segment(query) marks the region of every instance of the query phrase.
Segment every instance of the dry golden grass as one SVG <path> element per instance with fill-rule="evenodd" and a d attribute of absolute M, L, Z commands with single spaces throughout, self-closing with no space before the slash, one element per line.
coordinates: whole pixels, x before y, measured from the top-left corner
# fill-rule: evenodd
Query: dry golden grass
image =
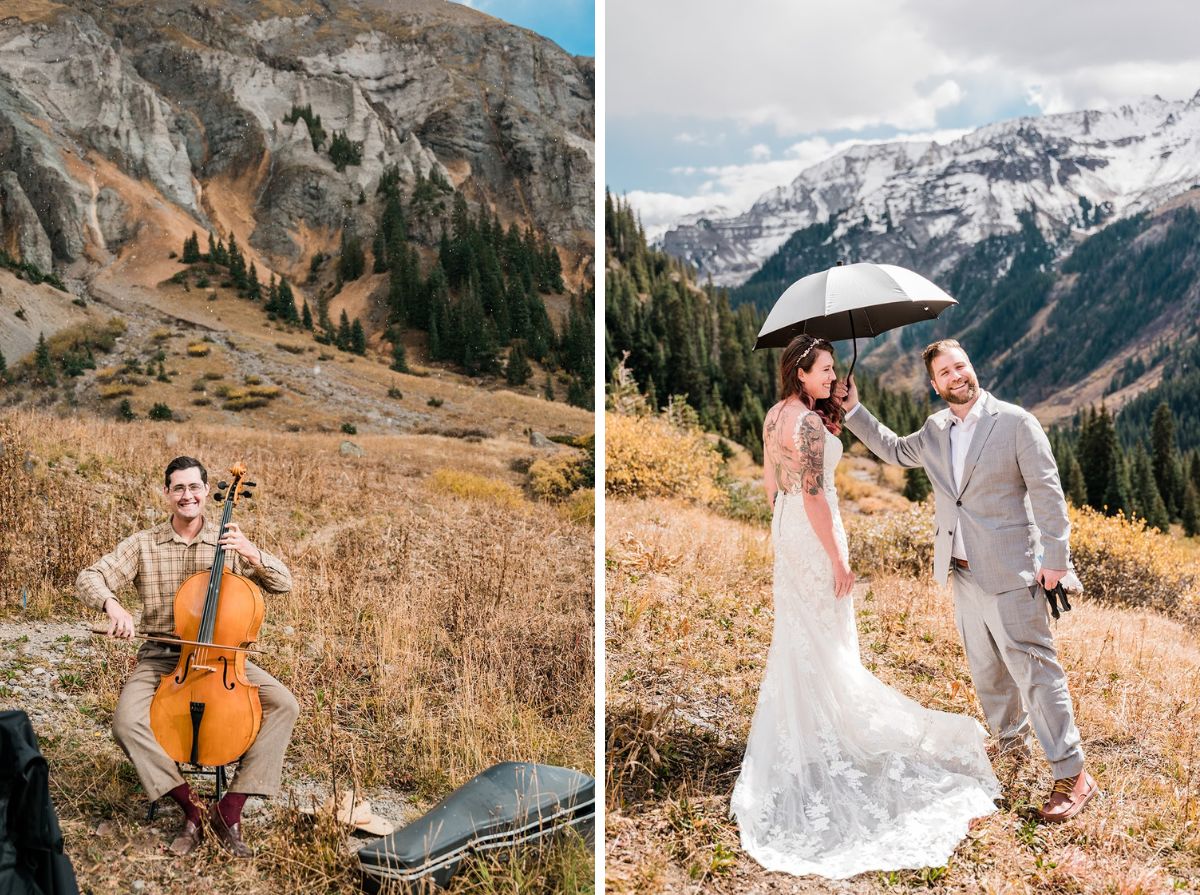
<path fill-rule="evenodd" d="M 407 792 L 423 806 L 495 761 L 520 758 L 593 770 L 592 528 L 566 519 L 554 506 L 521 498 L 511 460 L 496 447 L 431 436 L 363 436 L 364 457 L 342 457 L 337 436 L 296 435 L 250 429 L 67 420 L 27 411 L 0 413 L 0 502 L 5 514 L 5 537 L 0 547 L 0 615 L 12 619 L 87 619 L 92 616 L 73 597 L 74 575 L 129 534 L 163 518 L 160 470 L 173 455 L 189 454 L 205 460 L 215 481 L 234 460 L 244 460 L 258 486 L 256 498 L 237 513 L 251 538 L 289 563 L 296 584 L 291 594 L 269 598 L 261 663 L 295 692 L 303 709 L 288 756 L 285 781 L 333 781 Z M 71 856 L 95 891 L 128 891 L 134 879 L 149 880 L 153 891 L 357 892 L 342 834 L 308 830 L 286 811 L 246 824 L 264 854 L 250 864 L 209 866 L 211 853 L 177 864 L 160 860 L 160 843 L 139 825 L 145 809 L 129 765 L 107 733 L 119 688 L 133 660 L 131 648 L 104 640 L 80 675 L 88 681 L 76 734 L 54 737 L 44 744 Z M 573 866 L 542 871 L 518 861 L 504 891 L 548 891 L 555 876 L 583 876 L 576 851 Z M 518 498 L 498 503 L 445 485 L 477 478 L 510 489 Z M 99 821 L 108 820 L 114 832 L 91 836 Z M 22 587 L 30 605 L 19 609 Z"/>
<path fill-rule="evenodd" d="M 608 892 L 875 892 L 931 889 L 956 892 L 1150 893 L 1200 890 L 1200 654 L 1193 629 L 1153 611 L 1082 601 L 1056 625 L 1056 639 L 1068 677 L 1091 770 L 1106 794 L 1074 821 L 1059 828 L 1037 825 L 1027 811 L 1047 793 L 1051 778 L 1045 761 L 1035 760 L 1018 773 L 999 768 L 1010 805 L 978 824 L 944 869 L 859 876 L 843 883 L 766 873 L 741 851 L 728 800 L 742 756 L 771 637 L 771 552 L 768 529 L 719 516 L 710 510 L 675 499 L 607 500 L 606 596 L 607 884 Z M 928 706 L 981 717 L 952 617 L 951 596 L 924 576 L 880 573 L 855 593 L 863 661 L 883 680 Z"/>

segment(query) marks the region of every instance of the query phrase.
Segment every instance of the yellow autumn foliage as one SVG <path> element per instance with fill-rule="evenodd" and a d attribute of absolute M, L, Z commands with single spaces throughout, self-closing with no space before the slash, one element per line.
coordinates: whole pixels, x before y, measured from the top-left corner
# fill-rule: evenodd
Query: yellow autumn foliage
<path fill-rule="evenodd" d="M 717 482 L 722 459 L 701 430 L 676 427 L 664 416 L 652 415 L 637 416 L 606 413 L 606 463 L 605 488 L 608 495 L 639 497 L 674 496 L 688 498 L 707 504 L 724 501 L 724 493 Z"/>
<path fill-rule="evenodd" d="M 1073 563 L 1088 598 L 1111 604 L 1153 608 L 1187 621 L 1200 621 L 1200 563 L 1175 538 L 1148 527 L 1142 520 L 1106 516 L 1090 507 L 1076 508 L 1068 507 L 1071 524 L 1070 544 Z M 932 569 L 934 517 L 931 504 L 913 504 L 909 509 L 868 516 L 848 515 L 845 519 L 852 566 L 858 574 L 871 575 L 888 574 L 929 575 Z"/>
<path fill-rule="evenodd" d="M 1175 538 L 1150 528 L 1140 519 L 1128 519 L 1121 515 L 1110 517 L 1088 507 L 1078 509 L 1071 507 L 1070 514 L 1072 528 L 1070 541 L 1075 567 L 1088 596 L 1109 603 L 1154 608 L 1188 621 L 1200 621 L 1200 568 L 1193 553 L 1182 547 Z"/>

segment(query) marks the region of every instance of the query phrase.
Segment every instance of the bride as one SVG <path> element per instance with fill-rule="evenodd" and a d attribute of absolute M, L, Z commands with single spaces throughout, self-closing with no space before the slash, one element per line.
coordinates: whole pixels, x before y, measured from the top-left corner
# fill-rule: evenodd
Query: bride
<path fill-rule="evenodd" d="M 993 813 L 1000 788 L 985 753 L 985 730 L 972 718 L 925 708 L 875 678 L 861 663 L 851 591 L 854 583 L 834 483 L 834 469 L 842 454 L 840 401 L 832 394 L 836 381 L 831 344 L 801 334 L 784 349 L 781 365 L 782 399 L 767 414 L 764 425 L 765 486 L 774 510 L 772 533 L 775 550 L 773 639 L 742 766 L 730 807 L 739 824 L 743 848 L 766 869 L 844 879 L 864 871 L 944 866 L 973 818 Z"/>

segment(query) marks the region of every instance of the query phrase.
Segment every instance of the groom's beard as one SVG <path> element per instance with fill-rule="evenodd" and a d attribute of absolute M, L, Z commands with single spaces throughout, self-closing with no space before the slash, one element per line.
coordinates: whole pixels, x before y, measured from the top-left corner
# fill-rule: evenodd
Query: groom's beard
<path fill-rule="evenodd" d="M 978 384 L 977 379 L 973 376 L 966 376 L 966 387 L 955 391 L 948 389 L 938 391 L 939 395 L 948 403 L 957 405 L 966 404 L 972 401 L 978 394 Z"/>

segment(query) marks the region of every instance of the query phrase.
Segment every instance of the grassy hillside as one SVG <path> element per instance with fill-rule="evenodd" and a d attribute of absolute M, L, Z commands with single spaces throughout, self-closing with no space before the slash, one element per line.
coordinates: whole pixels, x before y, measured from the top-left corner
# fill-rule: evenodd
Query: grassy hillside
<path fill-rule="evenodd" d="M 692 459 L 680 474 L 638 475 L 650 452 L 697 458 L 699 433 L 671 432 L 663 420 L 659 438 L 675 440 L 640 452 L 626 444 L 609 444 L 608 461 L 625 490 L 606 501 L 606 590 L 607 888 L 616 893 L 891 891 L 1129 893 L 1200 890 L 1200 748 L 1200 657 L 1194 625 L 1200 600 L 1200 560 L 1193 548 L 1121 520 L 1073 510 L 1076 560 L 1090 595 L 1055 624 L 1056 640 L 1069 681 L 1090 767 L 1106 794 L 1074 821 L 1060 827 L 1041 825 L 1032 812 L 1052 784 L 1044 759 L 1019 768 L 997 766 L 1008 799 L 1002 810 L 977 823 L 945 867 L 898 873 L 866 873 L 843 883 L 766 873 L 740 849 L 737 827 L 729 816 L 729 797 L 741 763 L 772 631 L 772 550 L 761 492 L 748 491 L 734 504 L 728 466 L 714 477 L 705 461 Z M 952 596 L 930 580 L 932 508 L 903 501 L 891 470 L 880 469 L 856 449 L 838 469 L 854 569 L 863 577 L 854 593 L 863 662 L 882 680 L 929 707 L 981 716 L 953 620 Z M 659 420 L 638 423 L 641 444 Z"/>
<path fill-rule="evenodd" d="M 338 451 L 343 435 L 300 434 L 253 428 L 68 419 L 28 410 L 0 412 L 0 504 L 5 510 L 5 538 L 0 550 L 0 695 L 35 714 L 68 849 L 82 882 L 94 892 L 126 892 L 139 879 L 147 892 L 357 892 L 351 839 L 344 830 L 309 823 L 295 810 L 339 787 L 356 786 L 397 821 L 407 820 L 496 760 L 529 759 L 593 771 L 592 531 L 589 492 L 562 483 L 590 463 L 584 450 L 569 447 L 533 448 L 526 442 L 438 435 L 358 436 L 361 457 Z M 154 826 L 144 825 L 146 805 L 130 765 L 108 733 L 119 688 L 134 661 L 134 647 L 87 635 L 93 615 L 73 598 L 74 575 L 127 535 L 162 518 L 160 469 L 177 453 L 201 457 L 216 480 L 236 460 L 244 460 L 258 486 L 256 498 L 236 513 L 251 538 L 289 563 L 296 585 L 286 596 L 268 597 L 261 663 L 295 692 L 303 709 L 285 764 L 285 797 L 249 810 L 245 828 L 261 852 L 251 863 L 221 861 L 213 845 L 178 863 L 160 851 L 180 817 L 173 807 L 163 808 Z M 580 891 L 591 887 L 591 854 L 578 846 L 546 860 L 480 866 L 459 884 L 460 891 Z"/>

